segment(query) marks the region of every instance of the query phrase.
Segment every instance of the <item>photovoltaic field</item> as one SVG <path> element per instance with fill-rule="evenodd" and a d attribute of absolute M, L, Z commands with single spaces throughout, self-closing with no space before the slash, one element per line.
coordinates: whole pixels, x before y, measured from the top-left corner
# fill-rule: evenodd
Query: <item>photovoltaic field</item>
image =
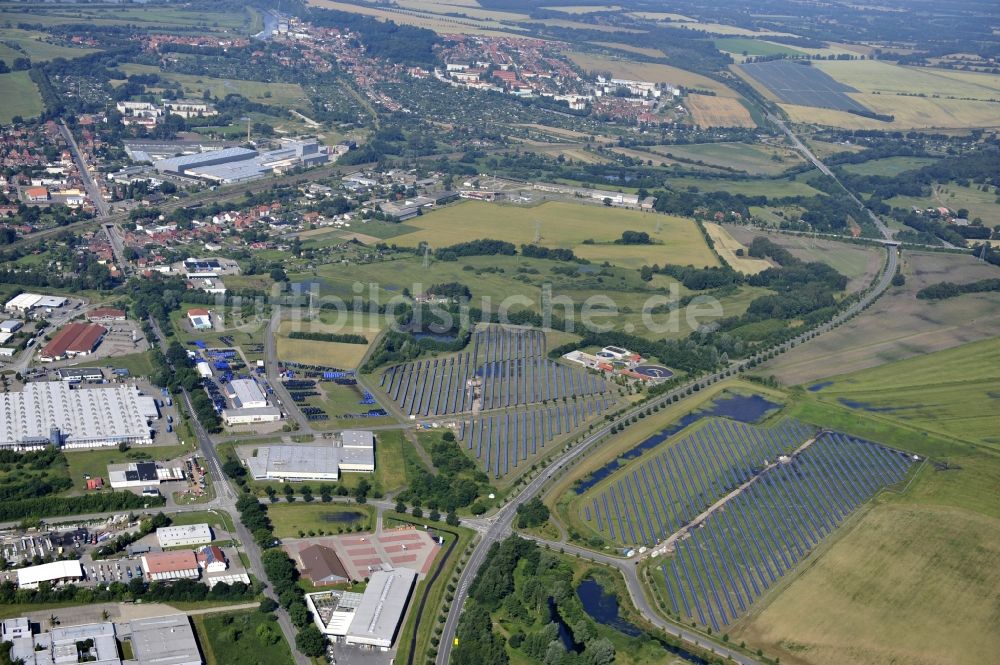
<path fill-rule="evenodd" d="M 404 414 L 420 418 L 449 417 L 459 419 L 457 437 L 482 464 L 487 474 L 499 479 L 517 470 L 531 457 L 538 455 L 548 443 L 577 431 L 591 419 L 603 415 L 615 401 L 603 378 L 547 359 L 544 333 L 538 330 L 490 326 L 473 334 L 469 349 L 450 357 L 418 361 L 388 368 L 381 377 L 381 388 Z"/>
<path fill-rule="evenodd" d="M 642 462 L 615 473 L 608 484 L 595 487 L 582 501 L 583 519 L 607 538 L 622 545 L 653 545 L 685 526 L 714 503 L 758 473 L 780 455 L 789 453 L 807 441 L 815 433 L 810 427 L 793 420 L 786 420 L 776 427 L 762 428 L 722 418 L 711 418 L 702 429 L 686 435 L 675 444 L 653 454 Z"/>
<path fill-rule="evenodd" d="M 805 557 L 851 513 L 880 490 L 903 480 L 912 461 L 908 455 L 838 433 L 823 433 L 817 441 L 787 462 L 772 466 L 675 544 L 675 552 L 658 567 L 674 613 L 717 631 L 740 618 L 757 598 Z M 731 468 L 728 476 L 735 483 L 738 469 Z"/>
<path fill-rule="evenodd" d="M 791 60 L 776 60 L 767 62 L 745 64 L 740 66 L 744 71 L 764 86 L 784 103 L 846 111 L 870 113 L 867 108 L 846 94 L 859 91 L 838 81 L 817 67 L 801 64 Z"/>

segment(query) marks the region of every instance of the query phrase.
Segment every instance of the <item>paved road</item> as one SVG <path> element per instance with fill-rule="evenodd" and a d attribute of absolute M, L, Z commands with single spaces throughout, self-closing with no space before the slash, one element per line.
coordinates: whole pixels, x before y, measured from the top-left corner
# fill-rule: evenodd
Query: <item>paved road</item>
<path fill-rule="evenodd" d="M 83 158 L 82 154 L 71 132 L 67 126 L 64 120 L 61 120 L 59 128 L 60 132 L 68 144 L 71 153 L 83 181 L 85 189 L 98 212 L 98 217 L 103 218 L 108 216 L 108 205 L 104 200 L 98 187 L 91 175 L 87 164 Z"/>
<path fill-rule="evenodd" d="M 276 350 L 276 335 L 281 323 L 282 305 L 275 303 L 272 307 L 272 314 L 264 335 L 264 353 L 265 371 L 268 382 L 271 386 L 282 403 L 282 409 L 299 425 L 299 430 L 296 434 L 316 435 L 316 433 L 311 424 L 292 399 L 290 394 L 280 379 L 278 371 L 278 358 Z"/>
<path fill-rule="evenodd" d="M 267 577 L 262 560 L 262 552 L 252 535 L 241 522 L 236 507 L 237 494 L 222 469 L 221 462 L 211 438 L 196 417 L 188 392 L 183 390 L 181 396 L 190 415 L 193 430 L 199 446 L 206 459 L 206 466 L 211 477 L 216 494 L 214 505 L 228 512 L 233 518 L 237 537 L 240 541 L 249 561 L 249 568 L 260 581 L 267 581 Z M 311 661 L 295 649 L 296 630 L 290 619 L 288 612 L 279 606 L 276 612 L 279 625 L 291 648 L 296 665 L 310 665 Z M 149 320 L 161 349 L 166 352 L 167 343 L 155 319 L 151 318 Z M 266 596 L 278 600 L 270 584 L 265 591 Z"/>

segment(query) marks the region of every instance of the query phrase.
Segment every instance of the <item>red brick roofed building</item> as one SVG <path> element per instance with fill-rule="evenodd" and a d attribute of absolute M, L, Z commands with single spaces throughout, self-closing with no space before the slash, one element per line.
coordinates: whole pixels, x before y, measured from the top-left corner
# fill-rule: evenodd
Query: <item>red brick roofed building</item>
<path fill-rule="evenodd" d="M 42 361 L 48 362 L 64 358 L 90 354 L 97 346 L 103 338 L 107 331 L 103 326 L 79 322 L 75 322 L 63 327 L 42 350 L 40 357 Z"/>
<path fill-rule="evenodd" d="M 151 581 L 157 580 L 196 579 L 200 576 L 200 569 L 194 551 L 186 551 L 171 551 L 147 554 L 142 557 L 142 568 L 147 579 Z"/>

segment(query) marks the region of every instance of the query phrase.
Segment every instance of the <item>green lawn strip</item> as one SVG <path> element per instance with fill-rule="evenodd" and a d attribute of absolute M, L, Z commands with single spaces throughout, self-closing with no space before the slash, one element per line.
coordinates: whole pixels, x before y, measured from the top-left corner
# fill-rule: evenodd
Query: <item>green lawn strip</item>
<path fill-rule="evenodd" d="M 345 531 L 359 527 L 362 532 L 374 529 L 375 509 L 365 504 L 322 503 L 317 494 L 316 500 L 307 503 L 298 498 L 294 503 L 279 502 L 267 506 L 269 515 L 274 525 L 274 533 L 277 538 L 301 538 L 300 531 L 306 534 L 313 533 L 335 534 L 340 530 Z M 338 515 L 348 515 L 353 513 L 361 516 L 343 521 L 333 518 Z M 319 485 L 312 484 L 315 494 Z"/>

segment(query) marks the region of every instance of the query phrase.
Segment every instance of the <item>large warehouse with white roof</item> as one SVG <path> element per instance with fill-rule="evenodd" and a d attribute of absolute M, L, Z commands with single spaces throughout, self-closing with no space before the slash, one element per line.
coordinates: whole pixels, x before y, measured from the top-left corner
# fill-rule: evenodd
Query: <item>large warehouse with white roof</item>
<path fill-rule="evenodd" d="M 256 452 L 245 456 L 245 462 L 255 480 L 303 481 L 314 480 L 337 480 L 340 474 L 345 472 L 372 473 L 375 469 L 374 435 L 370 431 L 358 430 L 346 430 L 338 435 L 339 445 L 272 445 L 246 449 Z"/>
<path fill-rule="evenodd" d="M 417 575 L 415 571 L 405 568 L 373 572 L 363 594 L 340 591 L 313 593 L 306 596 L 308 606 L 320 631 L 335 639 L 342 639 L 344 643 L 387 650 L 392 646 L 403 618 Z"/>
<path fill-rule="evenodd" d="M 0 393 L 0 449 L 13 449 L 17 450 L 41 448 L 50 444 L 67 448 L 89 448 L 118 445 L 123 442 L 132 445 L 151 444 L 152 440 L 149 424 L 156 417 L 155 408 L 149 409 L 151 398 L 140 394 L 136 386 L 123 384 L 106 387 L 72 389 L 66 381 L 28 383 L 21 392 Z"/>

